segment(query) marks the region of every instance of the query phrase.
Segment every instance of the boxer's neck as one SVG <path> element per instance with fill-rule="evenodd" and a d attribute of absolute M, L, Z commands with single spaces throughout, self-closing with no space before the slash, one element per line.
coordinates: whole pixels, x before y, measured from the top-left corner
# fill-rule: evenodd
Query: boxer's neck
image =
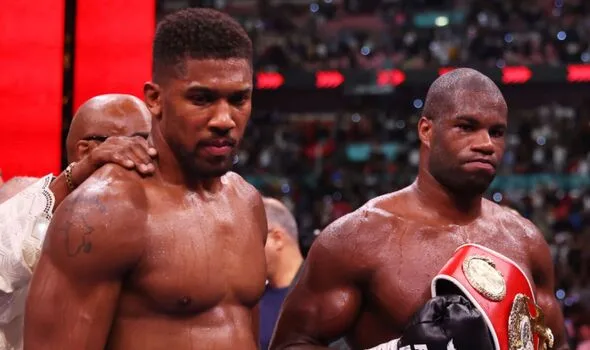
<path fill-rule="evenodd" d="M 416 188 L 417 196 L 421 203 L 427 207 L 434 209 L 443 216 L 453 220 L 473 220 L 481 215 L 482 205 L 482 194 L 476 194 L 471 195 L 467 194 L 457 194 L 444 186 L 439 182 L 424 168 L 420 168 L 418 176 L 413 186 Z"/>
<path fill-rule="evenodd" d="M 210 192 L 215 192 L 221 185 L 221 177 L 203 179 L 187 173 L 183 168 L 178 159 L 164 138 L 158 126 L 153 121 L 152 126 L 152 132 L 150 138 L 151 142 L 158 153 L 157 164 L 157 172 L 164 181 L 171 184 L 183 186 L 193 191 L 204 190 Z"/>

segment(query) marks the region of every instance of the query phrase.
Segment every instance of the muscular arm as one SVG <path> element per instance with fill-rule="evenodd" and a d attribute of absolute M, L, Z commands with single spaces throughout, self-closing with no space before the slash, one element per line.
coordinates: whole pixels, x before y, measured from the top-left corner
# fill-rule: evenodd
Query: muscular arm
<path fill-rule="evenodd" d="M 564 320 L 561 308 L 554 294 L 555 285 L 554 278 L 554 268 L 549 248 L 541 233 L 534 226 L 534 234 L 530 245 L 533 270 L 533 276 L 536 287 L 536 295 L 537 303 L 542 309 L 545 316 L 545 323 L 552 331 L 555 338 L 554 349 L 569 349 L 565 333 L 565 327 Z"/>
<path fill-rule="evenodd" d="M 145 199 L 142 192 L 136 188 L 133 181 L 120 181 L 116 166 L 107 166 L 99 171 L 77 190 L 67 197 L 56 212 L 47 233 L 44 250 L 32 280 L 26 306 L 24 350 L 45 349 L 49 350 L 70 349 L 102 350 L 105 346 L 115 310 L 123 277 L 136 263 L 142 254 L 141 228 L 145 220 Z"/>
<path fill-rule="evenodd" d="M 357 284 L 357 268 L 351 261 L 353 240 L 348 238 L 349 229 L 341 222 L 337 221 L 317 238 L 310 251 L 301 278 L 286 299 L 279 317 L 270 347 L 272 349 L 317 349 L 326 348 L 333 341 L 344 335 L 356 320 L 361 304 L 361 292 Z"/>

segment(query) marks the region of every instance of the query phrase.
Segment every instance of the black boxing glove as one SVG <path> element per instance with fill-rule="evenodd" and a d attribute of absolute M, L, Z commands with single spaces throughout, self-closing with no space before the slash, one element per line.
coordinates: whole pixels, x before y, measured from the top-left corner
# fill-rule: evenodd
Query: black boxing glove
<path fill-rule="evenodd" d="M 427 301 L 425 305 L 415 313 L 401 337 L 388 343 L 380 345 L 370 350 L 491 350 L 495 349 L 487 326 L 480 312 L 463 296 L 455 295 L 444 295 L 435 297 Z"/>

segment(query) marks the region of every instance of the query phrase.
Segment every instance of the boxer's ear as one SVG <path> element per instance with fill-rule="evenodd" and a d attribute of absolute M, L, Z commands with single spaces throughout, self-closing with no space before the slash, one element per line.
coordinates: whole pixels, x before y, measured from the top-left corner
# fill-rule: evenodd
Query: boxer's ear
<path fill-rule="evenodd" d="M 283 233 L 278 229 L 271 229 L 269 231 L 267 240 L 271 240 L 272 242 L 273 248 L 278 251 L 282 249 L 284 245 L 284 240 Z"/>
<path fill-rule="evenodd" d="M 145 102 L 153 117 L 160 119 L 161 115 L 161 89 L 159 85 L 153 82 L 146 82 L 144 85 L 144 98 Z"/>
<path fill-rule="evenodd" d="M 92 146 L 91 148 L 91 142 L 87 140 L 81 140 L 76 143 L 76 145 L 74 159 L 79 160 L 80 160 L 87 156 L 93 148 Z"/>
<path fill-rule="evenodd" d="M 431 139 L 432 139 L 433 127 L 433 120 L 427 117 L 423 116 L 419 119 L 418 126 L 418 135 L 421 141 L 426 147 L 430 147 Z"/>

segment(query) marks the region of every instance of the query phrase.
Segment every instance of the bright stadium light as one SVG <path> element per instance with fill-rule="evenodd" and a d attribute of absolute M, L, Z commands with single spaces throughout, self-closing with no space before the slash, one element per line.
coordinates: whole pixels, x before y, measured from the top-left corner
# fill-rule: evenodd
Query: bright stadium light
<path fill-rule="evenodd" d="M 435 25 L 439 27 L 443 27 L 448 25 L 449 23 L 449 18 L 446 16 L 440 16 L 435 19 Z"/>

